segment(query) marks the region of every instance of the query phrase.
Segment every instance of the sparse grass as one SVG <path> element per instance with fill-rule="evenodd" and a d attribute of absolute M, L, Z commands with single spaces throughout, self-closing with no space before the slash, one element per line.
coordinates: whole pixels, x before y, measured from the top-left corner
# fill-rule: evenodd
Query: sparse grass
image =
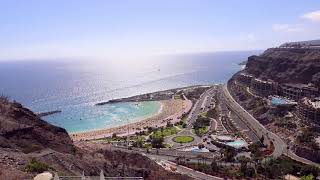
<path fill-rule="evenodd" d="M 198 115 L 205 118 L 209 117 L 207 115 L 209 114 L 207 112 L 203 112 Z"/>
<path fill-rule="evenodd" d="M 165 137 L 176 134 L 180 131 L 175 127 L 167 127 L 162 129 L 161 128 L 154 132 L 151 136 L 154 137 Z"/>
<path fill-rule="evenodd" d="M 174 99 L 181 99 L 181 96 L 179 95 L 174 95 Z"/>
<path fill-rule="evenodd" d="M 188 143 L 193 141 L 195 139 L 191 136 L 177 136 L 173 138 L 173 141 L 177 143 Z"/>
<path fill-rule="evenodd" d="M 48 170 L 49 168 L 50 167 L 46 164 L 39 161 L 35 159 L 31 159 L 31 161 L 29 161 L 27 165 L 26 165 L 24 170 L 27 172 L 41 173 Z"/>
<path fill-rule="evenodd" d="M 149 149 L 153 147 L 152 146 L 151 143 L 146 143 L 143 145 L 143 149 L 144 148 L 148 149 L 149 147 Z"/>
<path fill-rule="evenodd" d="M 194 133 L 201 137 L 202 136 L 207 133 L 209 129 L 208 126 L 206 126 L 201 128 L 195 129 L 194 128 Z"/>
<path fill-rule="evenodd" d="M 164 144 L 165 148 L 170 148 L 173 147 L 169 144 Z"/>

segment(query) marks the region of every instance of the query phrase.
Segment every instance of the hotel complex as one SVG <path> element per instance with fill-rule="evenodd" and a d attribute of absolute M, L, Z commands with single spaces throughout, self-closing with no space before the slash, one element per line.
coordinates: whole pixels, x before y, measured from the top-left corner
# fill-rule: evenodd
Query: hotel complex
<path fill-rule="evenodd" d="M 283 84 L 280 86 L 281 90 L 281 95 L 297 101 L 304 97 L 312 98 L 316 98 L 320 96 L 319 89 L 311 85 L 302 84 L 298 84 L 286 83 L 287 84 Z"/>
<path fill-rule="evenodd" d="M 289 99 L 298 102 L 297 108 L 297 115 L 302 119 L 319 124 L 320 124 L 320 89 L 316 87 L 311 84 L 295 84 L 289 83 L 279 84 L 272 80 L 264 80 L 256 78 L 252 75 L 244 73 L 241 73 L 236 76 L 236 86 L 244 86 L 248 87 L 251 93 L 258 96 L 265 97 L 272 95 L 278 95 Z"/>
<path fill-rule="evenodd" d="M 297 108 L 298 110 L 298 114 L 300 118 L 307 120 L 309 120 L 315 123 L 319 123 L 320 119 L 320 99 L 318 98 L 311 99 L 306 97 L 300 100 Z"/>
<path fill-rule="evenodd" d="M 257 78 L 253 78 L 251 82 L 250 89 L 251 92 L 257 95 L 262 96 L 266 96 L 274 94 L 277 92 L 277 83 L 271 80 L 269 80 L 265 81 Z"/>

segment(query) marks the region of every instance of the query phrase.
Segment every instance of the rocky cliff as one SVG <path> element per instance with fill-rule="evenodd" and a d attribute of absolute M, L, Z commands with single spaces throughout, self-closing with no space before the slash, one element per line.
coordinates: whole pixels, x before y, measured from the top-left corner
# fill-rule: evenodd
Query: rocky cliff
<path fill-rule="evenodd" d="M 35 114 L 31 111 L 25 108 L 21 104 L 14 102 L 9 102 L 5 97 L 0 97 L 0 179 L 12 180 L 31 179 L 37 173 L 44 171 L 58 172 L 61 175 L 81 175 L 83 171 L 88 176 L 99 176 L 100 170 L 104 171 L 106 176 L 127 176 L 144 177 L 144 179 L 190 179 L 189 177 L 167 171 L 157 164 L 146 157 L 136 153 L 113 150 L 109 145 L 85 142 L 80 142 L 74 144 L 65 129 L 54 126 L 42 120 Z"/>
<path fill-rule="evenodd" d="M 313 83 L 320 87 L 320 49 L 294 48 L 272 48 L 267 50 L 259 56 L 253 56 L 249 57 L 246 66 L 246 71 L 251 74 L 262 79 L 271 79 L 276 81 L 280 83 Z"/>
<path fill-rule="evenodd" d="M 4 147 L 24 151 L 22 152 L 30 153 L 35 151 L 39 151 L 46 148 L 50 148 L 56 151 L 67 153 L 73 153 L 75 149 L 71 139 L 67 133 L 65 129 L 58 127 L 52 125 L 40 119 L 39 117 L 29 110 L 25 108 L 20 104 L 15 102 L 13 103 L 9 102 L 6 98 L 2 97 L 0 100 L 0 147 Z"/>

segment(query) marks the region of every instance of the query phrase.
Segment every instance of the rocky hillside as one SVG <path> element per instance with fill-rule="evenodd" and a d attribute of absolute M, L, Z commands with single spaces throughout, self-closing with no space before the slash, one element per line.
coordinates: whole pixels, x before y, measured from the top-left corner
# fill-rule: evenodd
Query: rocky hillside
<path fill-rule="evenodd" d="M 58 127 L 52 125 L 40 119 L 39 117 L 29 110 L 25 108 L 20 104 L 15 102 L 13 103 L 9 102 L 6 98 L 2 97 L 0 99 L 0 147 L 15 149 L 28 153 L 41 150 L 46 148 L 50 148 L 57 151 L 67 153 L 71 153 L 75 151 L 75 148 L 73 144 L 71 139 L 67 133 L 65 129 Z"/>
<path fill-rule="evenodd" d="M 166 171 L 160 166 L 146 157 L 139 154 L 112 150 L 109 145 L 85 142 L 82 142 L 75 145 L 65 130 L 65 129 L 54 126 L 42 120 L 35 114 L 18 103 L 10 102 L 5 97 L 0 97 L 0 179 L 12 180 L 31 179 L 36 174 L 43 171 L 57 172 L 61 175 L 81 175 L 83 171 L 87 176 L 99 176 L 100 170 L 104 171 L 106 176 L 141 176 L 147 179 L 190 179 L 188 176 L 184 176 Z"/>
<path fill-rule="evenodd" d="M 253 56 L 249 57 L 246 67 L 247 72 L 256 76 L 263 79 L 272 79 L 278 82 L 283 83 L 289 82 L 292 83 L 313 83 L 320 87 L 320 49 L 300 49 L 278 48 L 272 48 L 267 50 L 262 54 L 258 56 Z"/>

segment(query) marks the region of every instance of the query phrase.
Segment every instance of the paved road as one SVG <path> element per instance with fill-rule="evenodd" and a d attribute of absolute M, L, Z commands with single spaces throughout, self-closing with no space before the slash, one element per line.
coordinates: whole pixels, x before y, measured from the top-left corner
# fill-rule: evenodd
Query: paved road
<path fill-rule="evenodd" d="M 227 85 L 223 85 L 221 89 L 224 97 L 224 101 L 232 111 L 240 117 L 243 121 L 247 123 L 247 124 L 251 130 L 253 130 L 258 137 L 260 137 L 264 136 L 265 140 L 265 143 L 270 144 L 271 141 L 273 143 L 275 148 L 271 156 L 275 158 L 277 158 L 282 155 L 287 146 L 281 138 L 275 134 L 269 131 L 258 121 L 248 112 L 240 105 L 235 101 L 231 95 L 228 90 Z"/>
<path fill-rule="evenodd" d="M 201 93 L 200 97 L 195 104 L 191 110 L 187 118 L 187 127 L 181 131 L 176 135 L 165 138 L 165 143 L 172 145 L 173 148 L 177 148 L 182 146 L 180 145 L 182 144 L 174 142 L 172 139 L 176 136 L 180 135 L 181 136 L 192 136 L 194 139 L 195 140 L 189 143 L 185 143 L 182 145 L 186 146 L 197 145 L 202 142 L 202 138 L 201 138 L 197 136 L 193 133 L 192 132 L 193 123 L 195 122 L 198 116 L 201 112 L 207 111 L 212 101 L 212 98 L 216 91 L 217 87 L 218 86 L 213 86 L 202 94 Z"/>
<path fill-rule="evenodd" d="M 186 146 L 196 146 L 201 142 L 202 142 L 200 137 L 199 137 L 194 134 L 193 134 L 191 129 L 183 129 L 183 130 L 179 132 L 179 133 L 172 136 L 166 137 L 164 140 L 165 143 L 168 144 L 172 145 L 172 148 L 180 148 Z M 194 140 L 192 142 L 188 143 L 182 143 L 184 144 L 174 142 L 173 139 L 173 138 L 177 136 L 190 136 L 194 138 Z"/>
<path fill-rule="evenodd" d="M 159 162 L 160 161 L 165 162 L 174 166 L 177 167 L 177 172 L 183 174 L 185 174 L 196 179 L 205 180 L 222 180 L 223 178 L 218 177 L 209 175 L 186 167 L 184 166 L 178 165 L 170 161 L 175 161 L 178 156 L 174 156 L 162 154 L 155 154 L 154 151 L 150 151 L 150 153 L 144 153 L 145 150 L 137 149 L 128 150 L 126 147 L 113 147 L 110 149 L 117 150 L 118 150 L 126 152 L 134 152 L 139 153 L 151 159 L 152 160 Z M 190 157 L 188 154 L 184 154 L 184 158 L 185 157 L 190 160 L 188 161 L 194 163 L 198 163 L 198 158 L 193 155 L 190 155 L 194 157 Z M 220 165 L 225 166 L 240 166 L 240 163 L 220 163 Z M 204 163 L 208 165 L 210 165 L 213 159 L 207 159 Z M 167 152 L 170 150 L 166 150 Z M 171 150 L 169 151 L 173 151 L 175 150 Z"/>
<path fill-rule="evenodd" d="M 187 119 L 188 119 L 187 125 L 187 129 L 192 129 L 192 125 L 196 120 L 198 116 L 199 113 L 202 112 L 201 106 L 202 107 L 208 107 L 208 103 L 209 105 L 211 101 L 211 97 L 213 96 L 214 91 L 216 91 L 216 86 L 213 86 L 213 87 L 203 93 L 197 101 L 193 107 Z"/>
<path fill-rule="evenodd" d="M 250 141 L 255 142 L 259 141 L 259 137 L 248 127 L 247 123 L 242 120 L 241 117 L 238 116 L 233 112 L 228 109 L 224 101 L 224 97 L 222 93 L 220 93 L 218 97 L 218 98 L 220 102 L 220 107 L 223 115 L 226 116 L 234 121 L 235 124 L 239 129 L 241 131 L 248 137 Z"/>
<path fill-rule="evenodd" d="M 178 165 L 172 162 L 163 160 L 164 163 L 168 164 L 177 168 L 176 172 L 178 172 L 182 174 L 185 174 L 196 179 L 205 180 L 223 180 L 223 178 L 221 178 L 213 176 L 200 172 L 194 170 L 186 167 L 184 166 Z"/>
<path fill-rule="evenodd" d="M 254 132 L 260 137 L 263 135 L 267 141 L 272 142 L 274 143 L 275 149 L 272 154 L 273 157 L 276 158 L 282 155 L 282 154 L 286 155 L 292 159 L 300 162 L 305 164 L 314 165 L 320 167 L 320 165 L 304 158 L 300 157 L 295 154 L 290 150 L 288 150 L 288 147 L 284 141 L 278 136 L 274 133 L 268 130 L 258 121 L 248 112 L 240 105 L 235 101 L 229 92 L 228 89 L 227 85 L 224 85 L 221 90 L 225 98 L 224 100 L 228 105 L 243 121 L 247 123 Z"/>
<path fill-rule="evenodd" d="M 184 151 L 172 149 L 149 149 L 149 153 L 148 154 L 146 149 L 138 148 L 133 148 L 129 150 L 127 147 L 123 146 L 112 146 L 111 145 L 110 150 L 119 150 L 127 152 L 136 152 L 142 154 L 146 154 L 158 156 L 164 158 L 162 159 L 170 160 L 174 160 L 178 157 L 185 157 L 186 159 L 195 160 L 196 163 L 201 155 L 201 157 L 205 157 L 207 160 L 207 161 L 211 163 L 216 157 L 219 157 L 217 153 L 207 152 L 200 152 Z"/>

